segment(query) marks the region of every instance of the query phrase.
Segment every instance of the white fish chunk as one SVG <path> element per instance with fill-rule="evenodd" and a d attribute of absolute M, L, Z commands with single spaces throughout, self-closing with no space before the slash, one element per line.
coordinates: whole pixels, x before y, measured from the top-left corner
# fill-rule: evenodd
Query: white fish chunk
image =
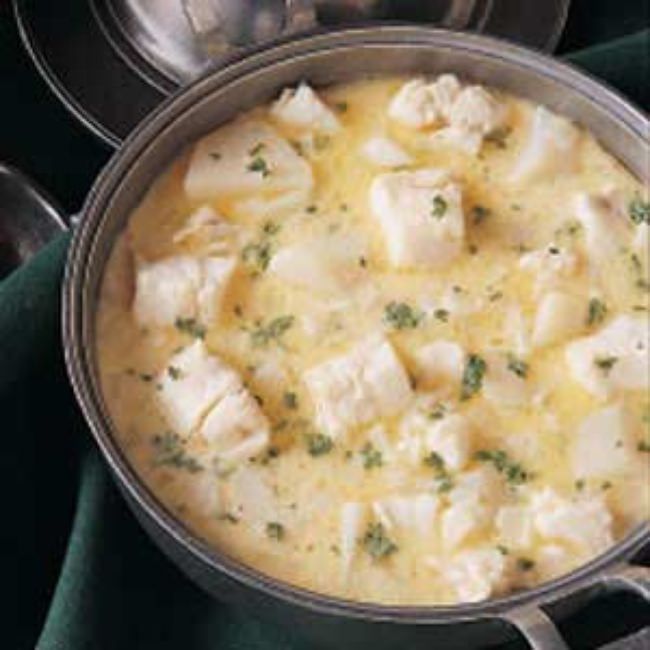
<path fill-rule="evenodd" d="M 184 181 L 184 188 L 188 197 L 195 200 L 207 200 L 255 194 L 274 196 L 282 193 L 311 190 L 313 183 L 311 167 L 275 129 L 263 121 L 250 119 L 237 121 L 222 127 L 203 138 L 195 145 Z"/>
<path fill-rule="evenodd" d="M 421 78 L 416 78 L 405 83 L 391 100 L 388 110 L 388 117 L 405 126 L 418 129 L 433 125 L 447 119 L 452 105 L 461 90 L 461 84 L 454 75 L 447 74 L 439 76 L 434 82 L 428 82 Z"/>
<path fill-rule="evenodd" d="M 609 190 L 596 194 L 581 193 L 575 197 L 575 214 L 585 231 L 585 241 L 590 260 L 597 264 L 619 253 L 623 247 L 631 243 L 633 235 L 633 227 L 627 215 L 625 203 L 621 194 L 615 190 Z"/>
<path fill-rule="evenodd" d="M 503 125 L 507 115 L 505 105 L 498 101 L 491 93 L 481 86 L 474 85 L 465 87 L 456 97 L 448 112 L 448 121 L 451 127 L 467 133 L 476 133 L 482 136 L 487 135 Z"/>
<path fill-rule="evenodd" d="M 430 424 L 425 436 L 426 450 L 436 452 L 444 462 L 446 468 L 456 471 L 463 469 L 468 462 L 472 444 L 472 427 L 468 418 L 460 414 L 452 413 Z"/>
<path fill-rule="evenodd" d="M 362 237 L 354 233 L 336 233 L 292 244 L 277 251 L 270 262 L 269 271 L 282 280 L 304 289 L 328 293 L 346 293 L 362 274 L 359 260 L 367 255 L 367 247 Z"/>
<path fill-rule="evenodd" d="M 517 161 L 511 177 L 512 181 L 518 183 L 547 179 L 573 172 L 578 168 L 581 137 L 580 131 L 568 120 L 555 114 L 544 107 L 540 106 L 535 110 L 529 135 Z"/>
<path fill-rule="evenodd" d="M 508 585 L 508 569 L 506 557 L 495 548 L 480 547 L 474 550 L 467 550 L 452 557 L 450 561 L 445 563 L 442 568 L 442 573 L 447 582 L 454 588 L 459 602 L 476 602 L 484 600 L 506 589 Z"/>
<path fill-rule="evenodd" d="M 268 421 L 257 402 L 242 385 L 240 390 L 231 392 L 222 398 L 209 412 L 200 428 L 201 435 L 207 440 L 219 459 L 228 462 L 236 462 L 250 458 L 262 452 L 268 445 L 270 437 L 270 429 Z"/>
<path fill-rule="evenodd" d="M 461 253 L 465 232 L 465 227 L 460 187 L 449 180 L 445 171 L 429 168 L 410 172 L 405 171 L 381 174 L 373 180 L 370 190 L 370 207 L 381 228 L 390 262 L 395 268 L 417 268 L 434 269 L 446 266 Z"/>
<path fill-rule="evenodd" d="M 574 276 L 578 270 L 580 262 L 580 257 L 576 252 L 566 247 L 553 243 L 543 248 L 523 254 L 519 260 L 519 267 L 523 270 L 533 273 L 535 280 L 535 288 L 537 293 L 550 289 L 558 288 L 562 282 Z"/>
<path fill-rule="evenodd" d="M 505 505 L 498 509 L 495 519 L 495 523 L 500 543 L 508 549 L 520 549 L 529 547 L 533 539 L 533 524 L 531 515 L 527 508 L 521 505 Z"/>
<path fill-rule="evenodd" d="M 463 372 L 465 359 L 465 353 L 461 346 L 453 341 L 437 340 L 418 349 L 415 356 L 417 382 L 426 388 L 435 388 L 449 386 L 455 390 L 460 383 Z"/>
<path fill-rule="evenodd" d="M 349 573 L 352 562 L 356 554 L 363 527 L 367 521 L 368 509 L 366 504 L 355 502 L 345 502 L 340 509 L 340 539 L 341 561 L 342 576 L 345 580 Z"/>
<path fill-rule="evenodd" d="M 650 330 L 646 318 L 621 315 L 591 336 L 579 339 L 567 345 L 564 354 L 572 377 L 588 391 L 598 397 L 605 398 L 617 390 L 647 390 L 650 385 L 650 366 L 648 359 L 650 344 Z"/>
<path fill-rule="evenodd" d="M 323 432 L 334 438 L 342 436 L 351 428 L 368 423 L 378 418 L 397 414 L 408 405 L 412 397 L 412 391 L 408 377 L 400 361 L 388 340 L 381 335 L 373 335 L 360 342 L 345 354 L 334 358 L 308 370 L 303 377 L 315 406 L 317 424 Z"/>
<path fill-rule="evenodd" d="M 580 553 L 588 557 L 604 551 L 613 544 L 612 525 L 612 517 L 601 494 L 587 496 L 574 500 L 570 500 L 559 495 L 549 487 L 531 496 L 531 508 L 534 523 L 537 533 L 546 539 L 567 543 Z"/>
<path fill-rule="evenodd" d="M 333 111 L 325 104 L 311 87 L 305 83 L 301 83 L 297 88 L 285 88 L 279 97 L 272 105 L 270 111 L 271 116 L 281 122 L 296 128 L 327 133 L 334 133 L 340 129 L 340 123 Z"/>
<path fill-rule="evenodd" d="M 365 141 L 360 149 L 361 155 L 369 162 L 380 167 L 398 167 L 408 165 L 412 163 L 413 159 L 408 152 L 395 141 L 390 138 L 383 136 L 374 136 Z"/>
<path fill-rule="evenodd" d="M 373 502 L 373 508 L 383 522 L 390 528 L 394 527 L 415 533 L 420 536 L 426 536 L 433 532 L 440 500 L 432 493 L 417 493 L 419 494 L 390 496 Z"/>
<path fill-rule="evenodd" d="M 527 404 L 531 397 L 531 387 L 530 383 L 520 370 L 519 359 L 516 359 L 505 353 L 492 351 L 484 353 L 483 357 L 487 365 L 487 370 L 483 380 L 482 392 L 486 399 L 498 405 L 515 407 Z"/>
<path fill-rule="evenodd" d="M 605 478 L 612 475 L 623 473 L 631 468 L 635 454 L 635 444 L 631 419 L 624 406 L 618 403 L 596 411 L 585 418 L 580 425 L 572 440 L 569 455 L 572 470 L 576 479 Z"/>
<path fill-rule="evenodd" d="M 238 374 L 217 357 L 210 354 L 202 340 L 198 340 L 171 357 L 166 368 L 160 374 L 158 378 L 160 389 L 156 394 L 160 405 L 166 418 L 175 433 L 187 437 L 196 429 L 213 406 L 228 395 L 238 391 L 242 385 Z"/>
<path fill-rule="evenodd" d="M 136 288 L 133 309 L 136 321 L 143 326 L 156 326 L 160 327 L 172 325 L 180 318 L 186 319 L 193 318 L 199 320 L 207 326 L 217 320 L 224 296 L 237 264 L 237 257 L 205 257 L 175 256 L 151 263 L 138 262 L 136 270 Z"/>
<path fill-rule="evenodd" d="M 575 336 L 583 330 L 586 322 L 588 307 L 584 299 L 562 291 L 551 291 L 543 295 L 536 313 L 532 337 L 532 344 L 536 347 L 541 347 L 558 343 Z"/>

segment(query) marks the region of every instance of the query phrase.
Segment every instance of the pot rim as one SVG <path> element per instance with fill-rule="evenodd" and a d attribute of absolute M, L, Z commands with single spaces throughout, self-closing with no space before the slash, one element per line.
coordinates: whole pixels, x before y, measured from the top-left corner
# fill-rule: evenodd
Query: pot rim
<path fill-rule="evenodd" d="M 91 361 L 93 340 L 90 334 L 94 312 L 88 317 L 83 301 L 88 277 L 86 264 L 101 239 L 96 234 L 96 227 L 124 176 L 163 132 L 174 128 L 174 124 L 188 109 L 211 93 L 266 66 L 279 63 L 287 54 L 297 56 L 354 45 L 426 45 L 432 48 L 464 50 L 487 57 L 498 58 L 512 66 L 531 70 L 565 86 L 570 86 L 608 111 L 611 117 L 647 143 L 650 126 L 643 113 L 617 92 L 568 64 L 557 61 L 549 56 L 493 37 L 449 31 L 430 27 L 381 24 L 377 26 L 321 30 L 257 48 L 244 57 L 237 56 L 217 70 L 207 72 L 183 90 L 165 101 L 128 137 L 97 178 L 84 203 L 80 225 L 73 237 L 66 265 L 62 291 L 62 330 L 66 365 L 74 392 L 97 444 L 121 486 L 149 518 L 198 562 L 242 584 L 291 604 L 321 613 L 359 619 L 407 624 L 453 623 L 484 618 L 501 617 L 521 607 L 547 604 L 595 585 L 604 574 L 624 564 L 650 542 L 650 522 L 642 523 L 607 551 L 571 572 L 534 588 L 481 602 L 451 605 L 399 606 L 349 600 L 316 592 L 272 577 L 222 552 L 205 542 L 162 504 L 134 469 L 112 434 L 112 424 L 105 409 Z"/>

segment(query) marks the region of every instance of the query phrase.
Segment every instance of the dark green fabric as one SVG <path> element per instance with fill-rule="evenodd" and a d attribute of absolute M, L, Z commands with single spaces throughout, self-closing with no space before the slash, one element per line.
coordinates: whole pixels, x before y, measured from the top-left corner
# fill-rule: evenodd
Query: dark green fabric
<path fill-rule="evenodd" d="M 210 599 L 185 578 L 148 540 L 117 495 L 79 414 L 65 376 L 60 341 L 59 316 L 59 285 L 69 237 L 62 236 L 0 285 L 0 403 L 2 443 L 0 468 L 3 520 L 0 529 L 0 591 L 5 597 L 1 612 L 0 645 L 17 650 L 36 646 L 41 650 L 299 650 L 304 647 L 285 631 Z M 566 54 L 567 59 L 609 82 L 647 108 L 650 103 L 648 77 L 648 49 L 650 41 L 645 3 L 592 1 L 574 2 L 566 42 L 579 43 L 584 49 Z M 599 640 L 611 638 L 636 606 L 627 602 L 624 606 L 613 604 L 607 611 L 606 633 Z M 578 647 L 590 647 L 589 635 L 599 615 L 592 614 L 590 619 L 575 622 L 574 630 L 565 630 Z M 607 25 L 594 19 L 602 9 L 616 39 L 606 43 Z M 611 5 L 617 5 L 622 19 L 612 16 Z M 591 27 L 599 42 L 588 40 Z M 622 8 L 635 7 L 632 18 Z M 340 650 L 349 650 L 342 639 Z M 621 24 L 630 35 L 622 36 Z M 578 18 L 585 23 L 581 32 Z"/>

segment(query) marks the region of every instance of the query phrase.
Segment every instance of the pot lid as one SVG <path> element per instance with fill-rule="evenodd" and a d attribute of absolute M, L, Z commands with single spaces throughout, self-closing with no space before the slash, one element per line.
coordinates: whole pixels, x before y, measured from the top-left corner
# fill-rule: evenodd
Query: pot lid
<path fill-rule="evenodd" d="M 387 20 L 416 22 L 494 35 L 538 49 L 553 51 L 564 27 L 570 0 L 546 0 L 542 2 L 523 2 L 519 0 L 155 0 L 58 0 L 56 21 L 40 0 L 13 0 L 22 39 L 37 68 L 53 91 L 76 118 L 110 146 L 117 147 L 138 123 L 167 96 L 211 66 L 217 66 L 224 57 L 277 38 L 320 27 L 335 27 L 362 22 Z"/>
<path fill-rule="evenodd" d="M 186 84 L 211 65 L 217 65 L 224 55 L 280 37 L 321 26 L 332 27 L 376 20 L 402 20 L 428 23 L 451 29 L 477 31 L 500 36 L 540 49 L 552 50 L 561 34 L 569 4 L 568 0 L 548 0 L 543 3 L 531 3 L 518 0 L 160 0 L 153 2 L 138 0 L 91 0 L 97 17 L 106 34 L 123 58 L 150 83 L 165 90 Z"/>

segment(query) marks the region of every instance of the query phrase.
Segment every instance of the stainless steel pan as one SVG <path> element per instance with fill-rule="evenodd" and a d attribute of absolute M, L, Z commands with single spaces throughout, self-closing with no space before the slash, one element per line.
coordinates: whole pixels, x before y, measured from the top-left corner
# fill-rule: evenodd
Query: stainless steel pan
<path fill-rule="evenodd" d="M 517 639 L 517 628 L 535 649 L 556 650 L 566 647 L 551 620 L 563 617 L 603 590 L 615 588 L 632 589 L 650 599 L 650 570 L 633 565 L 633 560 L 650 542 L 650 527 L 645 523 L 607 552 L 572 573 L 533 589 L 481 603 L 439 607 L 395 607 L 346 601 L 300 589 L 266 576 L 207 545 L 169 512 L 143 484 L 116 443 L 111 419 L 104 403 L 97 379 L 94 318 L 100 281 L 113 242 L 126 223 L 130 213 L 158 175 L 182 148 L 241 111 L 273 97 L 281 87 L 306 79 L 319 86 L 365 75 L 453 71 L 466 78 L 507 89 L 573 118 L 596 134 L 604 146 L 641 179 L 649 179 L 649 124 L 645 116 L 616 93 L 566 65 L 545 56 L 494 39 L 427 28 L 382 26 L 369 28 L 356 28 L 302 37 L 260 50 L 198 79 L 147 118 L 125 142 L 98 179 L 88 197 L 70 252 L 63 291 L 63 329 L 68 368 L 75 391 L 95 438 L 131 508 L 156 542 L 192 579 L 219 598 L 243 602 L 261 614 L 285 620 L 311 638 L 315 647 L 358 648 L 483 648 Z"/>

